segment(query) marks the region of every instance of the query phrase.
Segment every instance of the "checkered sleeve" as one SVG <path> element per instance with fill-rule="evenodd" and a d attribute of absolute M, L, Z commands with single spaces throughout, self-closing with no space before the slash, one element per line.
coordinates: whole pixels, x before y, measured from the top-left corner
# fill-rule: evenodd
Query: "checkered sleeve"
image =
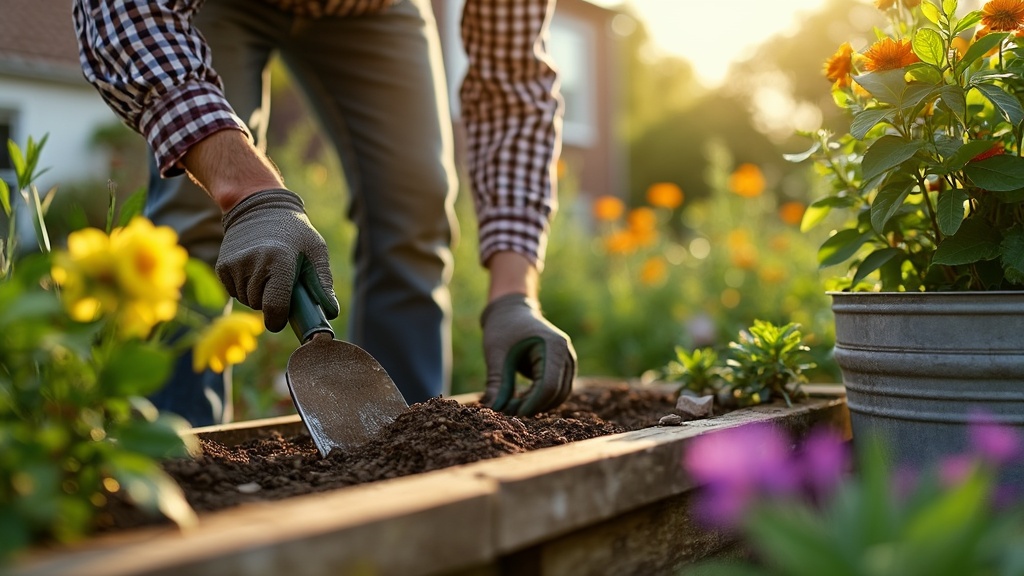
<path fill-rule="evenodd" d="M 485 263 L 497 251 L 514 251 L 525 256 L 542 270 L 549 224 L 557 205 L 554 171 L 560 144 L 562 102 L 558 92 L 556 71 L 547 53 L 546 40 L 555 0 L 467 0 L 462 17 L 462 36 L 469 64 L 460 92 L 461 109 L 467 136 L 467 164 L 478 218 L 481 262 Z"/>
<path fill-rule="evenodd" d="M 238 129 L 248 134 L 246 126 L 234 113 L 224 97 L 219 78 L 211 66 L 209 50 L 203 38 L 191 24 L 192 17 L 202 0 L 74 0 L 73 17 L 80 50 L 80 59 L 85 77 L 98 91 L 110 108 L 127 124 L 145 137 L 153 149 L 162 174 L 169 176 L 184 172 L 179 162 L 190 147 L 210 134 L 223 129 Z"/>

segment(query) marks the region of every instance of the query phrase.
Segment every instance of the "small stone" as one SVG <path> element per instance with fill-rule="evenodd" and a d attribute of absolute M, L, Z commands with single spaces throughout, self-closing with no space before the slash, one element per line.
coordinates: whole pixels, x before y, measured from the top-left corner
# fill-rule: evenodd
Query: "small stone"
<path fill-rule="evenodd" d="M 238 491 L 244 494 L 252 494 L 257 492 L 261 490 L 262 486 L 255 482 L 252 482 L 244 484 L 238 485 L 236 487 Z"/>
<path fill-rule="evenodd" d="M 689 395 L 681 394 L 677 401 L 676 408 L 679 412 L 692 418 L 706 418 L 712 416 L 713 403 L 714 397 L 710 395 L 695 398 Z"/>
<path fill-rule="evenodd" d="M 661 417 L 658 424 L 660 426 L 678 426 L 682 424 L 683 420 L 681 416 L 677 414 L 671 414 Z"/>

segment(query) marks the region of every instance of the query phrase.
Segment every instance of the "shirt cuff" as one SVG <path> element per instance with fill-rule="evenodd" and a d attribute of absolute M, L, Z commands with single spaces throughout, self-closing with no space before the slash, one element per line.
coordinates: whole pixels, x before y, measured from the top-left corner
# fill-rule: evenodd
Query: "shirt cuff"
<path fill-rule="evenodd" d="M 165 177 L 177 176 L 185 172 L 180 160 L 193 145 L 215 132 L 226 129 L 238 129 L 253 139 L 246 125 L 236 115 L 218 88 L 206 83 L 189 83 L 175 89 L 152 102 L 144 111 L 140 120 L 140 129 L 154 152 L 161 175 Z"/>
<path fill-rule="evenodd" d="M 548 233 L 548 214 L 523 212 L 523 208 L 499 207 L 492 207 L 479 215 L 479 241 L 480 263 L 485 266 L 488 260 L 497 252 L 510 251 L 524 256 L 539 272 L 543 271 Z"/>

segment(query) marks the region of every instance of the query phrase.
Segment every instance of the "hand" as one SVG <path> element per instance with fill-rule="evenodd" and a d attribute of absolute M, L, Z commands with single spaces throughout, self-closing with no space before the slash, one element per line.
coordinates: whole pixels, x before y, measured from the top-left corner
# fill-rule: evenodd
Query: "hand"
<path fill-rule="evenodd" d="M 337 318 L 340 308 L 334 292 L 327 247 L 322 237 L 311 225 L 305 213 L 301 198 L 284 188 L 260 191 L 242 200 L 223 216 L 224 236 L 215 269 L 227 292 L 246 306 L 263 311 L 267 330 L 278 332 L 287 325 L 292 291 L 296 281 L 302 281 L 329 319 Z"/>
<path fill-rule="evenodd" d="M 576 354 L 569 337 L 543 317 L 536 300 L 521 294 L 509 294 L 492 301 L 485 309 L 481 317 L 485 358 L 488 370 L 486 390 L 482 402 L 501 412 L 518 415 L 531 415 L 557 407 L 569 396 L 576 373 Z M 521 397 L 514 396 L 517 371 L 531 380 L 532 384 Z"/>

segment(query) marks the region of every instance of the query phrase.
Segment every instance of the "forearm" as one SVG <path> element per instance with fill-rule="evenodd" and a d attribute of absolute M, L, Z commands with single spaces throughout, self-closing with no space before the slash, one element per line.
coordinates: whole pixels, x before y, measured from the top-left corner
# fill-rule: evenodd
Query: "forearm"
<path fill-rule="evenodd" d="M 524 255 L 511 251 L 501 251 L 493 254 L 486 262 L 490 275 L 488 302 L 491 302 L 503 296 L 510 294 L 522 294 L 533 299 L 538 299 L 539 272 L 533 263 Z"/>
<path fill-rule="evenodd" d="M 227 129 L 210 135 L 191 147 L 183 158 L 183 162 L 191 178 L 211 195 L 225 213 L 243 199 L 256 192 L 263 190 L 284 188 L 284 184 L 276 168 L 266 156 L 258 150 L 243 132 Z"/>

